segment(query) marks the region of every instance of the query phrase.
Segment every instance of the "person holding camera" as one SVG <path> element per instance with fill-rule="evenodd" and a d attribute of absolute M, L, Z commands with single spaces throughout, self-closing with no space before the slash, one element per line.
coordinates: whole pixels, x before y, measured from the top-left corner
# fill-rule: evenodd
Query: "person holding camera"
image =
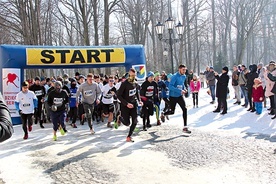
<path fill-rule="evenodd" d="M 22 84 L 22 91 L 21 91 L 16 95 L 15 106 L 16 110 L 18 111 L 21 118 L 22 124 L 22 128 L 24 132 L 24 136 L 23 139 L 28 139 L 28 131 L 31 132 L 32 130 L 33 120 L 32 118 L 36 109 L 38 105 L 38 99 L 34 92 L 29 90 L 29 83 L 26 81 L 25 80 Z"/>
<path fill-rule="evenodd" d="M 57 140 L 57 136 L 56 133 L 59 128 L 62 136 L 63 135 L 67 132 L 66 127 L 64 122 L 66 114 L 66 105 L 69 101 L 69 97 L 67 92 L 66 91 L 62 89 L 62 84 L 60 81 L 56 81 L 54 85 L 54 90 L 53 90 L 49 93 L 47 102 L 50 108 L 51 115 L 51 119 L 53 124 L 53 135 L 54 133 L 53 140 L 55 141 Z"/>
<path fill-rule="evenodd" d="M 226 66 L 222 68 L 222 74 L 220 75 L 216 72 L 214 72 L 215 77 L 217 80 L 216 92 L 216 96 L 218 99 L 218 104 L 217 108 L 212 112 L 216 113 L 221 111 L 222 108 L 223 110 L 221 114 L 223 114 L 221 115 L 227 114 L 227 100 L 228 86 L 229 80 L 228 71 L 230 70 Z"/>

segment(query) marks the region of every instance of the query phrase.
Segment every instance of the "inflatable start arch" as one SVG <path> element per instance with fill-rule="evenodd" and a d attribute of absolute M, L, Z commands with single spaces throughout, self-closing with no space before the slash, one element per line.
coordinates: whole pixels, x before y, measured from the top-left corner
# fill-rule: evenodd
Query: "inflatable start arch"
<path fill-rule="evenodd" d="M 144 47 L 141 45 L 106 46 L 83 46 L 79 47 L 71 46 L 37 46 L 15 45 L 0 45 L 0 66 L 1 68 L 0 73 L 2 84 L 0 87 L 3 97 L 11 112 L 13 124 L 19 124 L 21 123 L 19 115 L 15 108 L 14 102 L 17 94 L 21 89 L 21 84 L 24 79 L 24 69 L 46 69 L 53 68 L 51 69 L 68 68 L 93 68 L 116 67 L 125 67 L 126 71 L 133 67 L 137 72 L 137 81 L 143 81 L 146 76 L 145 56 Z"/>

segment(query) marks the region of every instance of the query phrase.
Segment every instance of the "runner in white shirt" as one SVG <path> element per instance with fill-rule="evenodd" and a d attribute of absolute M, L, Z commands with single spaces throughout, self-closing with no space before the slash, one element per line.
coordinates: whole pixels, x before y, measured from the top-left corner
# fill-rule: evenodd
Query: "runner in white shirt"
<path fill-rule="evenodd" d="M 25 80 L 22 84 L 22 91 L 21 91 L 16 95 L 15 106 L 21 117 L 23 132 L 24 130 L 24 135 L 23 139 L 28 139 L 28 131 L 30 132 L 32 131 L 32 126 L 33 122 L 32 121 L 32 117 L 34 114 L 35 108 L 37 108 L 38 100 L 34 92 L 30 91 L 29 90 L 29 83 L 26 81 Z M 27 123 L 28 125 L 28 130 L 27 129 Z"/>
<path fill-rule="evenodd" d="M 107 127 L 112 128 L 111 122 L 113 121 L 114 105 L 114 100 L 113 96 L 115 95 L 116 91 L 116 89 L 114 85 L 114 80 L 113 76 L 110 76 L 109 78 L 109 82 L 105 85 L 103 86 L 102 91 L 103 95 L 102 99 L 103 107 L 103 115 L 104 117 L 108 117 L 108 120 Z"/>

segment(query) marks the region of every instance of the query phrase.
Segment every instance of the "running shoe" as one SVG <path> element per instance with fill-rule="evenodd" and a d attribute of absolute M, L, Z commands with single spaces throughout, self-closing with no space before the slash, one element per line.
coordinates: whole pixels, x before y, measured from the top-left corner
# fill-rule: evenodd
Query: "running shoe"
<path fill-rule="evenodd" d="M 126 140 L 126 142 L 134 142 L 134 141 L 131 137 L 127 137 Z"/>
<path fill-rule="evenodd" d="M 65 133 L 64 129 L 60 126 L 60 131 L 61 135 L 65 135 Z"/>
<path fill-rule="evenodd" d="M 118 129 L 118 124 L 115 120 L 114 124 L 114 128 L 117 129 Z"/>
<path fill-rule="evenodd" d="M 160 118 L 162 122 L 165 122 L 165 118 L 164 113 L 162 113 Z"/>
<path fill-rule="evenodd" d="M 28 127 L 28 131 L 31 132 L 32 130 L 32 125 Z"/>
<path fill-rule="evenodd" d="M 25 134 L 23 138 L 24 140 L 28 139 L 28 134 Z"/>
<path fill-rule="evenodd" d="M 96 133 L 95 132 L 93 128 L 93 126 L 90 130 L 90 131 L 92 135 Z"/>
<path fill-rule="evenodd" d="M 53 141 L 57 141 L 57 136 L 55 134 L 53 137 Z"/>
<path fill-rule="evenodd" d="M 73 123 L 70 125 L 74 128 L 78 128 L 77 127 L 75 123 Z"/>
<path fill-rule="evenodd" d="M 111 122 L 108 122 L 107 125 L 108 128 L 113 128 L 113 125 L 112 127 Z"/>
<path fill-rule="evenodd" d="M 159 119 L 157 122 L 157 126 L 161 125 L 161 123 Z"/>
<path fill-rule="evenodd" d="M 186 133 L 190 134 L 191 132 L 192 131 L 188 130 L 189 129 L 185 127 L 184 129 L 183 127 L 183 132 Z"/>

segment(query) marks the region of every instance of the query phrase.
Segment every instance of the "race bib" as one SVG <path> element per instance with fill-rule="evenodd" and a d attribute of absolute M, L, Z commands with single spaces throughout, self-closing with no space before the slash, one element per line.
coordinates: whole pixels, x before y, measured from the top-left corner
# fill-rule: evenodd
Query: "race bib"
<path fill-rule="evenodd" d="M 93 93 L 92 90 L 87 90 L 89 91 L 84 91 L 84 95 L 87 96 L 92 96 Z"/>
<path fill-rule="evenodd" d="M 42 96 L 43 93 L 42 90 L 37 90 L 39 91 L 35 91 L 35 95 L 38 96 Z"/>
<path fill-rule="evenodd" d="M 53 101 L 55 105 L 60 106 L 61 106 L 63 102 L 63 98 L 54 98 Z"/>
<path fill-rule="evenodd" d="M 183 85 L 177 85 L 177 87 L 179 90 L 183 90 Z"/>
<path fill-rule="evenodd" d="M 129 96 L 134 96 L 136 93 L 136 89 L 132 89 L 134 90 L 129 90 Z"/>
<path fill-rule="evenodd" d="M 30 107 L 32 105 L 29 103 L 24 103 L 26 104 L 22 104 L 22 107 Z"/>

